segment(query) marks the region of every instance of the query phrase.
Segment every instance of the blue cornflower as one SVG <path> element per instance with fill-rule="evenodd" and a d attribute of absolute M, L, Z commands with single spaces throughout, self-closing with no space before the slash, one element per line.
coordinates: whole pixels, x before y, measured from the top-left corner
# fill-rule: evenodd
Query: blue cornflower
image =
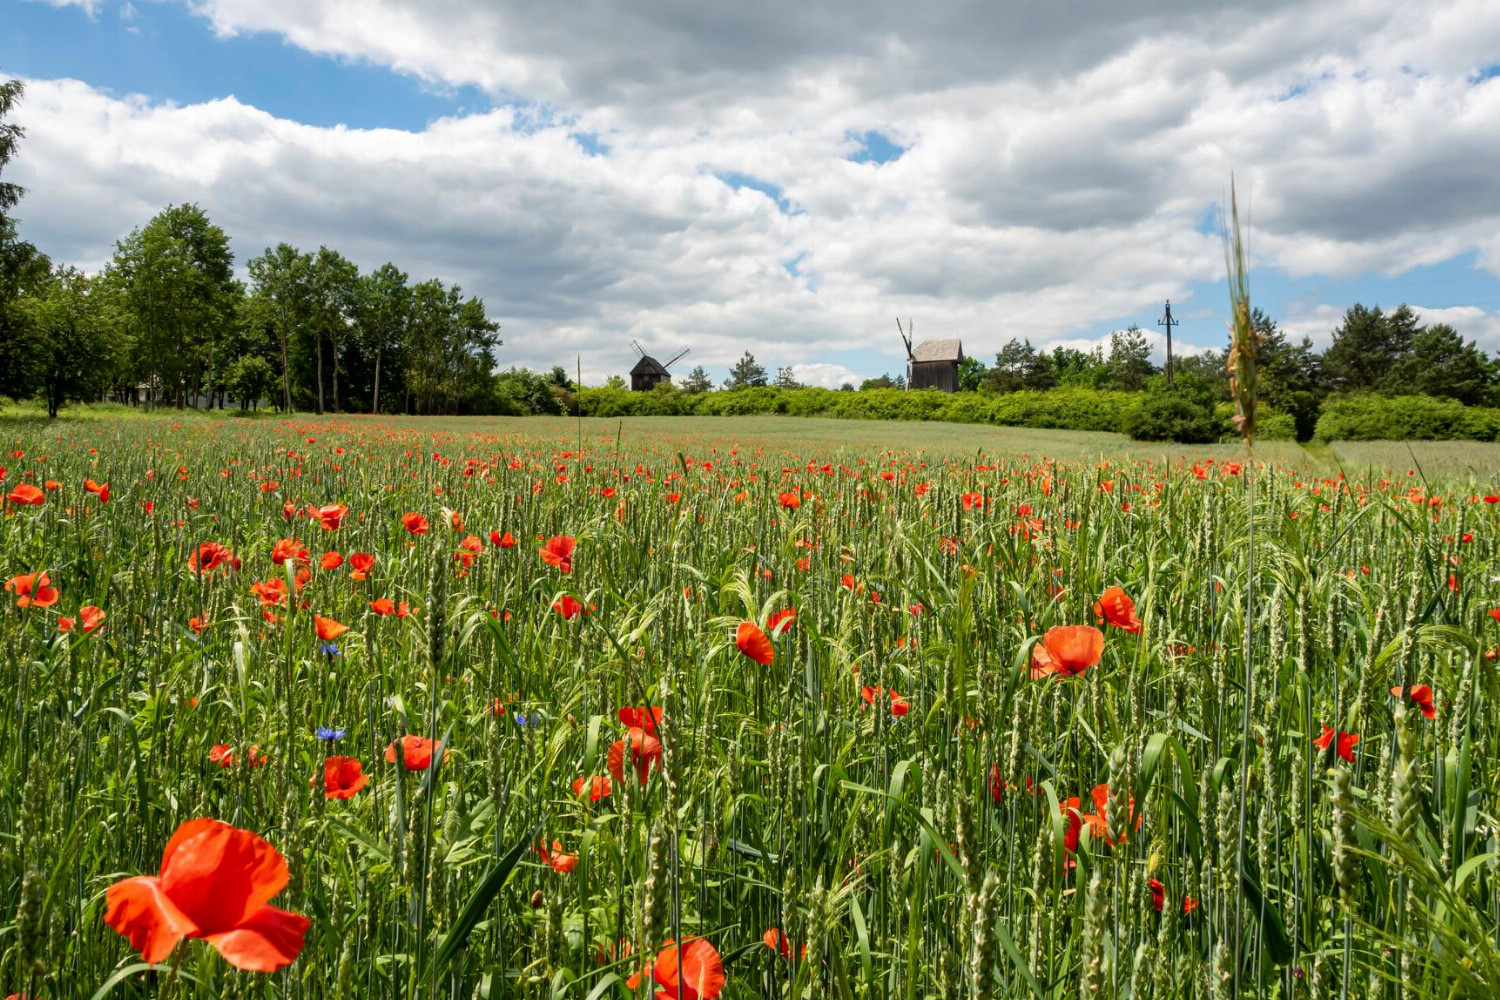
<path fill-rule="evenodd" d="M 321 651 L 324 655 L 333 656 L 339 655 L 339 648 L 337 643 L 329 641 L 321 643 Z"/>
<path fill-rule="evenodd" d="M 338 740 L 344 738 L 346 734 L 346 729 L 323 726 L 319 726 L 316 730 L 316 735 L 318 739 L 328 741 Z"/>

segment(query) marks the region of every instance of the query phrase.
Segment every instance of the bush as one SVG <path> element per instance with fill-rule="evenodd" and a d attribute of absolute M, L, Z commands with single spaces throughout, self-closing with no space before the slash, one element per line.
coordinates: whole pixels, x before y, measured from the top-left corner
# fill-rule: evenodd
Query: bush
<path fill-rule="evenodd" d="M 1150 380 L 1145 398 L 1127 425 L 1127 431 L 1134 440 L 1169 441 L 1184 443 L 1213 443 L 1225 436 L 1231 425 L 1217 413 L 1213 385 L 1205 379 L 1188 372 L 1181 372 L 1169 388 L 1163 375 Z"/>
<path fill-rule="evenodd" d="M 1149 441 L 1172 441 L 1182 443 L 1213 443 L 1225 435 L 1226 427 L 1214 411 L 1183 395 L 1163 392 L 1148 395 L 1135 414 L 1128 427 L 1128 432 L 1133 439 Z"/>
<path fill-rule="evenodd" d="M 1316 427 L 1316 438 L 1323 441 L 1344 440 L 1461 440 L 1492 441 L 1500 439 L 1500 410 L 1466 406 L 1455 400 L 1421 396 L 1401 396 L 1389 397 L 1367 394 L 1348 394 L 1329 397 L 1324 403 Z"/>

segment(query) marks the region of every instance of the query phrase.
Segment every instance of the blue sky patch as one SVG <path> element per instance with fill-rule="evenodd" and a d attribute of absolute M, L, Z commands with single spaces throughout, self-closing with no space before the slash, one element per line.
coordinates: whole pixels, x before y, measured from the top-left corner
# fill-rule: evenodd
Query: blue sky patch
<path fill-rule="evenodd" d="M 128 17 L 122 5 L 105 5 L 91 18 L 81 7 L 5 0 L 0 43 L 0 74 L 42 79 L 75 78 L 119 96 L 140 94 L 157 103 L 196 104 L 230 96 L 280 118 L 320 127 L 393 128 L 416 131 L 439 118 L 491 110 L 496 102 L 476 88 L 436 89 L 384 68 L 314 55 L 264 33 L 217 37 L 208 22 L 175 3 L 137 3 Z"/>
<path fill-rule="evenodd" d="M 861 149 L 847 158 L 853 162 L 882 164 L 892 162 L 900 158 L 907 149 L 895 143 L 880 132 L 872 130 L 861 134 L 850 133 L 850 138 L 861 143 Z"/>

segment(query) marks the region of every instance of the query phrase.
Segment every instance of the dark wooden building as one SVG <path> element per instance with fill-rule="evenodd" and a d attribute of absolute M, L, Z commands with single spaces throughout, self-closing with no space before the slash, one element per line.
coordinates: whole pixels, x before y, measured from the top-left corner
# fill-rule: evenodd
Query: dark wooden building
<path fill-rule="evenodd" d="M 935 389 L 952 393 L 959 390 L 959 366 L 964 358 L 960 339 L 928 339 L 910 350 L 908 384 L 911 389 Z"/>
<path fill-rule="evenodd" d="M 653 357 L 644 354 L 630 371 L 631 385 L 631 391 L 649 391 L 659 383 L 670 381 L 668 369 Z"/>

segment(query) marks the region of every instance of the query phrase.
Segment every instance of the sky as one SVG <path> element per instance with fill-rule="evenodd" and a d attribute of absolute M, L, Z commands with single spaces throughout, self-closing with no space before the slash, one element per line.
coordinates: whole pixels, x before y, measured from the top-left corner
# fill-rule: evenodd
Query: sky
<path fill-rule="evenodd" d="M 831 385 L 905 368 L 895 318 L 913 321 L 917 339 L 954 337 L 987 362 L 1010 337 L 1086 348 L 1137 322 L 1162 354 L 1159 320 L 1170 298 L 1184 353 L 1223 345 L 1228 308 L 1220 217 L 1233 172 L 1252 258 L 1251 298 L 1291 332 L 1325 346 L 1349 304 L 1408 305 L 1500 352 L 1500 5 L 1493 0 L 1153 0 L 939 0 L 918 4 L 888 0 L 520 0 L 0 0 L 0 75 L 23 78 L 27 91 L 14 117 L 28 132 L 6 176 L 30 189 L 18 210 L 23 234 L 55 259 L 93 271 L 108 261 L 116 241 L 170 203 L 197 202 L 230 235 L 239 266 L 276 242 L 336 248 L 367 270 L 390 260 L 413 278 L 456 282 L 501 323 L 500 365 L 582 367 L 586 383 L 629 370 L 634 339 L 660 358 L 690 347 L 675 375 L 700 362 L 719 379 L 746 349 L 770 369 L 792 365 L 803 382 Z"/>

